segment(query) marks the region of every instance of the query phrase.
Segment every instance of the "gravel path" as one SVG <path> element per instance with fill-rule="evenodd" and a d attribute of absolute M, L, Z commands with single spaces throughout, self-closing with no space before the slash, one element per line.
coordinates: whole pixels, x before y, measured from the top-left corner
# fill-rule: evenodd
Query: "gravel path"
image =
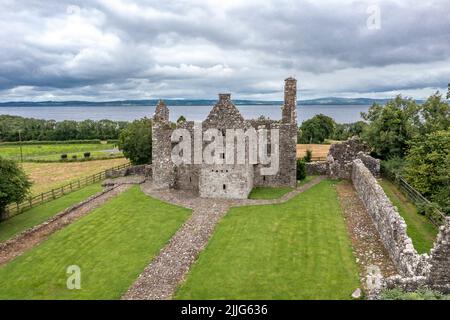
<path fill-rule="evenodd" d="M 163 201 L 193 209 L 192 215 L 186 222 L 175 234 L 166 246 L 161 250 L 159 254 L 145 269 L 136 281 L 123 296 L 123 300 L 166 300 L 171 298 L 177 287 L 184 279 L 190 268 L 197 258 L 199 253 L 204 249 L 212 235 L 216 225 L 227 212 L 231 206 L 260 205 L 283 203 L 323 180 L 323 177 L 319 177 L 276 200 L 238 200 L 208 199 L 200 198 L 187 191 L 173 190 L 158 190 L 154 189 L 151 182 L 147 182 L 141 185 L 142 190 L 148 195 Z"/>
<path fill-rule="evenodd" d="M 50 235 L 66 226 L 100 206 L 113 197 L 128 189 L 131 185 L 120 185 L 111 189 L 105 190 L 95 195 L 72 207 L 65 210 L 46 221 L 36 226 L 21 233 L 9 240 L 0 244 L 0 265 L 7 263 L 23 253 L 47 239 Z"/>
<path fill-rule="evenodd" d="M 372 221 L 363 204 L 357 194 L 351 183 L 347 181 L 344 181 L 337 185 L 337 190 L 349 234 L 351 238 L 352 245 L 356 260 L 360 270 L 360 276 L 362 288 L 366 291 L 367 267 L 374 265 L 379 267 L 383 277 L 388 277 L 397 274 L 396 269 L 386 250 Z"/>

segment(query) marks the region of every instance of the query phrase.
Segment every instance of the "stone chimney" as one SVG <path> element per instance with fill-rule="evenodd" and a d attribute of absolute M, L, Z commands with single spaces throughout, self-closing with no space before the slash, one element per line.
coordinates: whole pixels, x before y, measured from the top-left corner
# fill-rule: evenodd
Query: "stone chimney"
<path fill-rule="evenodd" d="M 160 99 L 156 107 L 155 113 L 153 119 L 156 121 L 169 121 L 169 110 L 164 101 Z"/>
<path fill-rule="evenodd" d="M 297 103 L 297 81 L 294 77 L 290 77 L 285 80 L 284 95 L 284 103 L 282 111 L 282 121 L 286 123 L 293 123 L 297 121 L 297 109 L 296 111 Z"/>
<path fill-rule="evenodd" d="M 229 93 L 219 93 L 219 103 L 223 103 L 230 102 L 231 100 L 231 94 Z"/>

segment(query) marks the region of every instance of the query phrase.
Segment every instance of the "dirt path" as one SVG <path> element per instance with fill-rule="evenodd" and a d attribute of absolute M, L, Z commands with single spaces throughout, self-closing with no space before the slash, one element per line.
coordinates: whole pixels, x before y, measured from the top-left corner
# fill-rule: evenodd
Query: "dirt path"
<path fill-rule="evenodd" d="M 281 203 L 285 202 L 322 181 L 324 177 L 319 177 L 279 198 L 280 199 L 268 200 L 236 200 L 208 199 L 200 198 L 186 191 L 174 190 L 158 190 L 154 189 L 151 182 L 147 182 L 141 185 L 143 192 L 155 198 L 174 204 L 193 209 L 192 215 L 186 222 L 175 234 L 166 246 L 161 250 L 159 254 L 146 268 L 136 281 L 123 296 L 123 300 L 163 300 L 170 299 L 178 286 L 185 278 L 190 268 L 197 258 L 199 254 L 206 246 L 217 224 L 232 206 L 257 205 L 263 205 Z"/>
<path fill-rule="evenodd" d="M 397 274 L 396 269 L 386 250 L 372 221 L 363 204 L 357 194 L 351 183 L 347 181 L 337 184 L 337 190 L 349 234 L 351 238 L 353 249 L 360 271 L 360 277 L 363 290 L 367 292 L 366 287 L 367 271 L 369 266 L 375 266 L 379 267 L 383 277 L 387 277 Z"/>
<path fill-rule="evenodd" d="M 113 197 L 128 189 L 131 185 L 127 184 L 123 184 L 108 190 L 101 192 L 72 207 L 67 209 L 44 222 L 19 234 L 13 238 L 0 244 L 0 266 L 12 260 L 23 253 L 47 239 L 50 235 L 75 221 L 99 207 Z"/>

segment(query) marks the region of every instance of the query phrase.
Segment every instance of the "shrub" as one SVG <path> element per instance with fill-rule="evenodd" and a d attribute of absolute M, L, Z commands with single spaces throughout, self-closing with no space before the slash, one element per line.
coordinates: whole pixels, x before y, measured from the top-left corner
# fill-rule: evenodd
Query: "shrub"
<path fill-rule="evenodd" d="M 420 137 L 410 142 L 410 148 L 405 159 L 405 166 L 403 172 L 404 177 L 411 185 L 428 199 L 438 204 L 446 214 L 450 214 L 450 208 L 450 130 L 438 131 Z"/>
<path fill-rule="evenodd" d="M 15 202 L 21 201 L 28 195 L 31 185 L 31 183 L 24 171 L 13 161 L 4 159 L 0 157 L 0 218 L 4 212 L 5 207 L 9 204 Z"/>
<path fill-rule="evenodd" d="M 76 155 L 72 155 L 72 159 L 77 159 L 77 155 L 75 154 Z"/>
<path fill-rule="evenodd" d="M 308 163 L 312 161 L 312 150 L 307 149 L 306 152 L 306 154 L 303 159 L 306 163 Z"/>
<path fill-rule="evenodd" d="M 130 124 L 121 132 L 119 140 L 119 149 L 123 151 L 124 156 L 130 160 L 133 165 L 146 164 L 151 163 L 152 149 L 152 132 L 151 121 L 146 118 L 134 121 Z"/>
<path fill-rule="evenodd" d="M 299 160 L 301 159 L 297 160 L 297 180 L 302 180 L 306 178 L 306 162 L 303 160 Z"/>
<path fill-rule="evenodd" d="M 392 180 L 396 180 L 397 176 L 401 176 L 403 172 L 404 162 L 403 158 L 397 157 L 393 157 L 392 159 L 386 160 L 381 161 L 380 168 L 382 173 L 387 177 Z"/>
<path fill-rule="evenodd" d="M 84 158 L 89 158 L 91 155 L 91 153 L 89 152 L 85 152 L 84 154 Z"/>
<path fill-rule="evenodd" d="M 67 160 L 68 157 L 67 154 L 61 154 L 61 160 Z"/>

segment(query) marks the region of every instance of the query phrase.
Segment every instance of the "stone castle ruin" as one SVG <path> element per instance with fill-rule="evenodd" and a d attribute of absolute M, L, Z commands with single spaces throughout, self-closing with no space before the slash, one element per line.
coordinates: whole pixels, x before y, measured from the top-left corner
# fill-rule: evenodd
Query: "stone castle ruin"
<path fill-rule="evenodd" d="M 169 110 L 162 100 L 158 104 L 153 118 L 152 137 L 152 171 L 154 185 L 159 188 L 172 188 L 192 191 L 205 198 L 219 198 L 246 199 L 254 186 L 267 186 L 278 187 L 285 186 L 296 187 L 296 178 L 297 100 L 296 95 L 297 87 L 295 78 L 285 79 L 284 98 L 281 120 L 272 120 L 261 117 L 257 119 L 245 120 L 231 100 L 230 94 L 219 94 L 219 100 L 207 117 L 201 124 L 190 121 L 179 123 L 173 128 L 169 119 Z M 195 161 L 195 152 L 199 147 L 192 140 L 191 145 L 194 155 L 190 155 L 187 163 L 173 163 L 174 135 L 177 129 L 184 129 L 193 137 L 199 134 L 204 137 L 210 129 L 217 129 L 220 134 L 228 139 L 228 130 L 247 132 L 252 130 L 257 131 L 277 132 L 279 144 L 275 144 L 276 150 L 270 150 L 273 144 L 267 144 L 264 151 L 276 157 L 278 168 L 276 174 L 264 174 L 268 165 L 258 159 L 255 164 L 246 159 L 243 163 L 236 161 L 210 164 L 204 161 Z M 244 139 L 243 144 L 248 155 L 250 147 L 245 135 L 232 140 L 233 147 L 232 158 L 238 151 L 238 139 Z M 216 156 L 225 160 L 229 149 L 221 148 L 223 152 Z M 207 146 L 203 142 L 202 149 Z M 257 148 L 262 148 L 260 143 Z M 268 139 L 272 139 L 272 134 Z"/>

